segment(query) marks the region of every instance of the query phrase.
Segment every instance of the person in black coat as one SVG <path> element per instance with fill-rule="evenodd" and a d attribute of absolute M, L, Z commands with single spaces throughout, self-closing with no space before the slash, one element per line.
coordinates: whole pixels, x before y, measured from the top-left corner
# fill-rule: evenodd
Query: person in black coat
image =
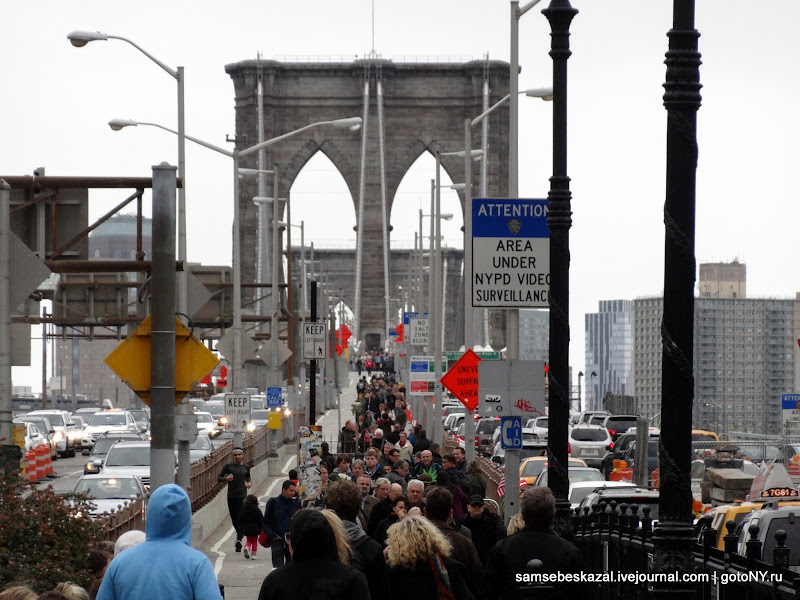
<path fill-rule="evenodd" d="M 506 538 L 506 529 L 502 519 L 485 509 L 483 496 L 479 494 L 474 494 L 469 498 L 468 515 L 460 521 L 461 525 L 469 529 L 471 533 L 471 539 L 476 548 L 481 564 L 485 567 L 490 549 L 501 539 Z"/>
<path fill-rule="evenodd" d="M 500 541 L 490 550 L 484 571 L 478 600 L 522 600 L 527 597 L 520 588 L 528 583 L 518 579 L 518 575 L 530 572 L 527 565 L 530 560 L 537 559 L 543 563 L 540 573 L 579 573 L 585 569 L 580 552 L 574 544 L 558 536 L 551 527 L 555 512 L 555 499 L 549 487 L 533 487 L 525 491 L 520 503 L 521 513 L 525 526 L 522 530 Z M 555 594 L 565 598 L 591 597 L 591 589 L 585 584 L 571 583 L 556 584 Z"/>
<path fill-rule="evenodd" d="M 244 546 L 243 553 L 245 559 L 256 559 L 258 547 L 258 538 L 262 527 L 263 515 L 258 506 L 258 497 L 250 493 L 244 500 L 244 504 L 239 515 L 239 526 L 238 533 L 246 538 L 246 542 Z"/>
<path fill-rule="evenodd" d="M 345 537 L 354 554 L 354 560 L 350 563 L 361 570 L 366 577 L 372 599 L 378 600 L 384 595 L 388 585 L 386 565 L 382 547 L 377 541 L 366 535 L 364 531 L 356 522 L 360 508 L 362 497 L 361 490 L 355 483 L 343 481 L 331 484 L 328 489 L 325 498 L 325 508 L 336 513 L 342 521 L 345 529 Z"/>
<path fill-rule="evenodd" d="M 399 496 L 392 501 L 390 514 L 378 524 L 372 537 L 379 542 L 383 548 L 386 544 L 387 534 L 389 527 L 406 517 L 408 506 L 408 500 L 403 496 Z"/>
<path fill-rule="evenodd" d="M 326 516 L 319 511 L 304 508 L 297 513 L 292 521 L 291 530 L 288 539 L 292 556 L 292 562 L 269 573 L 262 583 L 258 600 L 284 600 L 288 598 L 321 598 L 327 600 L 370 600 L 370 594 L 366 578 L 363 573 L 353 566 L 342 564 L 339 557 L 335 533 Z"/>

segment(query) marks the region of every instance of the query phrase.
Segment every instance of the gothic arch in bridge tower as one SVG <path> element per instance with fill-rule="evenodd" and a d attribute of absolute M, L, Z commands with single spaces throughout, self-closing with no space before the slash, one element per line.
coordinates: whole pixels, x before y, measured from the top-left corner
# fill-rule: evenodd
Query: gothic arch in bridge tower
<path fill-rule="evenodd" d="M 454 152 L 464 148 L 464 121 L 482 113 L 484 81 L 489 80 L 489 106 L 508 94 L 509 64 L 497 61 L 475 61 L 464 63 L 400 63 L 379 59 L 367 59 L 346 63 L 287 63 L 270 60 L 249 60 L 225 66 L 234 83 L 237 147 L 242 149 L 258 143 L 258 80 L 263 82 L 263 139 L 269 139 L 316 122 L 364 115 L 364 83 L 369 85 L 363 215 L 358 213 L 361 165 L 361 133 L 329 128 L 316 128 L 267 148 L 267 168 L 279 165 L 279 195 L 283 197 L 304 165 L 319 150 L 331 160 L 344 178 L 355 205 L 357 218 L 363 220 L 363 274 L 361 296 L 361 339 L 370 334 L 386 340 L 384 305 L 382 215 L 377 103 L 376 98 L 377 80 L 382 81 L 387 212 L 390 216 L 393 199 L 403 176 L 423 152 Z M 485 157 L 488 165 L 488 196 L 506 196 L 508 160 L 508 108 L 504 105 L 489 116 L 489 134 Z M 242 211 L 240 234 L 243 249 L 257 247 L 257 212 L 250 199 L 258 194 L 256 182 L 243 179 L 239 201 Z M 341 256 L 331 259 L 331 276 L 336 287 L 341 280 L 345 303 L 354 306 L 353 270 Z M 453 182 L 464 181 L 463 158 L 444 157 L 441 164 Z M 254 282 L 256 269 L 253 252 L 242 256 L 242 282 Z M 390 279 L 406 278 L 406 263 L 390 251 Z M 453 292 L 448 313 L 455 314 L 462 296 Z M 242 166 L 256 167 L 256 155 L 244 159 Z M 480 131 L 473 131 L 473 148 L 480 146 Z M 473 189 L 477 190 L 479 169 L 473 169 Z"/>

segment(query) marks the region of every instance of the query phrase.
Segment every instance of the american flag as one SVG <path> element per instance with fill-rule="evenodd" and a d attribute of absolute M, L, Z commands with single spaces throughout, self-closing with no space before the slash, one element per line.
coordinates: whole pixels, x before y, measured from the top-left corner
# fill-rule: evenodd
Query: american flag
<path fill-rule="evenodd" d="M 497 496 L 498 498 L 502 498 L 504 497 L 505 489 L 505 476 L 503 475 L 499 484 L 498 483 L 497 492 Z"/>

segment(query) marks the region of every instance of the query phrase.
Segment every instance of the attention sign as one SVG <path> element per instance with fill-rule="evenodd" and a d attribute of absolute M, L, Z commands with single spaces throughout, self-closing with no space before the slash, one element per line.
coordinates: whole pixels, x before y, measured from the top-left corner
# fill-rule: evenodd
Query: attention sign
<path fill-rule="evenodd" d="M 472 265 L 467 265 L 470 275 L 470 295 L 473 307 L 514 308 L 549 308 L 550 262 L 550 249 L 549 230 L 547 226 L 548 201 L 539 199 L 472 199 Z"/>

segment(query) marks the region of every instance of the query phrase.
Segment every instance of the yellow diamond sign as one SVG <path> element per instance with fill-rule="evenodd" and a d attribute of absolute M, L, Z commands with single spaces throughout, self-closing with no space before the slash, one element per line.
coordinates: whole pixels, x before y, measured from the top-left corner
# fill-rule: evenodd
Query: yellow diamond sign
<path fill-rule="evenodd" d="M 134 391 L 146 404 L 150 405 L 151 367 L 151 316 L 148 316 L 129 336 L 106 357 L 104 361 L 120 379 Z M 175 322 L 175 398 L 176 405 L 192 389 L 193 385 L 213 370 L 219 361 L 176 317 Z"/>

